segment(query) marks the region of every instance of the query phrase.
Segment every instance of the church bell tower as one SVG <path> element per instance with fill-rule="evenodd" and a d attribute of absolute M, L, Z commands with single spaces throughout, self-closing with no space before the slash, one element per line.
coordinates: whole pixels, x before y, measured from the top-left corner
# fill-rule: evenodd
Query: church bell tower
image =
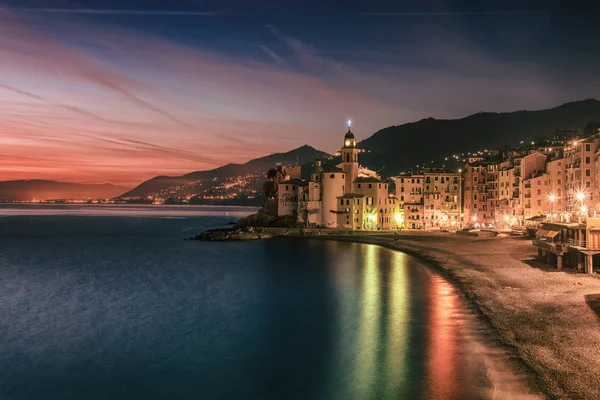
<path fill-rule="evenodd" d="M 351 131 L 351 122 L 349 119 L 348 124 L 348 131 L 345 135 L 344 140 L 344 144 L 341 150 L 342 162 L 342 168 L 345 173 L 345 177 L 346 181 L 345 186 L 345 191 L 349 193 L 353 192 L 354 182 L 358 176 L 358 155 L 359 151 L 356 147 L 356 142 L 354 134 Z"/>

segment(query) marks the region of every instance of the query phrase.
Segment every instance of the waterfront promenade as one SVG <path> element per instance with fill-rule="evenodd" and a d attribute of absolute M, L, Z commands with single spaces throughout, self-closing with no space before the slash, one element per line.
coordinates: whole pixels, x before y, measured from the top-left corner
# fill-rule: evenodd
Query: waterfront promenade
<path fill-rule="evenodd" d="M 535 259 L 536 250 L 528 239 L 511 237 L 479 238 L 440 233 L 407 232 L 399 235 L 398 240 L 394 240 L 393 234 L 328 236 L 309 236 L 316 239 L 339 240 L 380 245 L 405 252 L 427 260 L 437 267 L 457 285 L 498 335 L 498 340 L 510 349 L 513 354 L 522 360 L 540 388 L 553 398 L 586 399 L 600 399 L 600 317 L 600 278 L 567 270 L 560 271 Z"/>

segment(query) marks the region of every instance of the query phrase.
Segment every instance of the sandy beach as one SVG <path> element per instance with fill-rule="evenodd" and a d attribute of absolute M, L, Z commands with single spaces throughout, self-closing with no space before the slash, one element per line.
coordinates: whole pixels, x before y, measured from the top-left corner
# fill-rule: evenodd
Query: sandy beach
<path fill-rule="evenodd" d="M 410 232 L 401 234 L 398 241 L 394 241 L 392 235 L 370 235 L 328 236 L 319 238 L 375 244 L 402 251 L 426 260 L 438 268 L 459 287 L 497 334 L 499 341 L 503 344 L 530 369 L 539 388 L 552 398 L 577 399 L 600 399 L 600 322 L 599 315 L 600 279 L 595 275 L 585 275 L 567 269 L 559 271 L 535 260 L 536 250 L 528 239 L 508 237 L 500 238 L 485 238 L 467 237 L 444 233 L 424 233 Z"/>

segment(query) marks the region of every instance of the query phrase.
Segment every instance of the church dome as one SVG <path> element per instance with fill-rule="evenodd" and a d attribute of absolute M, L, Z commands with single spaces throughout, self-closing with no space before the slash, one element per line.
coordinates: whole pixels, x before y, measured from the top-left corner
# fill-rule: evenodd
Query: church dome
<path fill-rule="evenodd" d="M 350 129 L 349 129 L 347 133 L 345 135 L 345 139 L 355 139 L 355 137 L 353 133 L 352 133 Z"/>

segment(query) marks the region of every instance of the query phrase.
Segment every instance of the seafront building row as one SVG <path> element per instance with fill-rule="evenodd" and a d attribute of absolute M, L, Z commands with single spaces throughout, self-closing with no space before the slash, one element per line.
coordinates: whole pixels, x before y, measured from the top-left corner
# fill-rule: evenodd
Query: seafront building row
<path fill-rule="evenodd" d="M 527 147 L 486 152 L 484 156 L 471 156 L 463 167 L 455 169 L 441 168 L 425 168 L 417 173 L 405 174 L 384 181 L 376 172 L 359 165 L 359 153 L 354 135 L 349 128 L 340 151 L 341 163 L 324 167 L 320 159 L 314 163 L 309 179 L 303 179 L 300 166 L 277 166 L 271 182 L 273 189 L 265 202 L 265 209 L 278 216 L 291 218 L 297 223 L 309 227 L 339 228 L 357 230 L 382 230 L 415 229 L 426 230 L 457 229 L 467 227 L 494 229 L 528 229 L 536 236 L 534 243 L 543 259 L 560 267 L 565 265 L 591 272 L 593 265 L 592 257 L 600 251 L 600 131 L 585 137 L 573 131 L 557 131 L 556 137 L 540 139 Z"/>
<path fill-rule="evenodd" d="M 414 174 L 403 174 L 385 181 L 375 172 L 359 165 L 359 152 L 354 135 L 349 128 L 340 151 L 341 163 L 325 167 L 319 159 L 314 163 L 309 179 L 301 179 L 301 167 L 278 165 L 272 177 L 273 190 L 267 200 L 266 207 L 279 216 L 294 216 L 300 224 L 333 228 L 348 228 L 357 230 L 458 228 L 467 226 L 500 227 L 526 227 L 547 219 L 568 223 L 580 218 L 595 217 L 600 210 L 600 187 L 596 177 L 600 175 L 600 131 L 587 137 L 577 137 L 575 132 L 558 132 L 555 138 L 539 140 L 539 145 L 519 149 L 488 152 L 486 157 L 470 157 L 464 167 L 455 169 L 441 168 L 426 168 Z"/>

